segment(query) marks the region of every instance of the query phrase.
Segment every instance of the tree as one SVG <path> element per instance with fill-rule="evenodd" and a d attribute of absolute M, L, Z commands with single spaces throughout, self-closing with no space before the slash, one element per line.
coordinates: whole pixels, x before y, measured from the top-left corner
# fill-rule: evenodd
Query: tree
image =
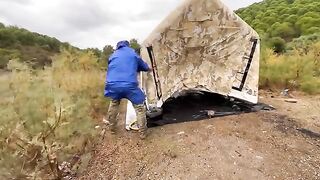
<path fill-rule="evenodd" d="M 99 64 L 105 69 L 107 68 L 107 64 L 109 63 L 107 63 L 109 58 L 115 50 L 114 50 L 113 46 L 109 45 L 108 45 L 104 46 L 104 47 L 102 51 L 102 56 L 99 60 Z"/>
<path fill-rule="evenodd" d="M 320 25 L 317 24 L 320 23 L 320 19 L 316 19 L 312 17 L 303 17 L 301 18 L 300 18 L 296 24 L 296 25 L 299 29 L 300 31 L 303 35 L 307 35 L 308 34 L 308 30 L 313 27 L 316 27 L 320 26 Z"/>
<path fill-rule="evenodd" d="M 273 48 L 274 52 L 279 53 L 283 53 L 285 51 L 286 45 L 284 44 L 286 44 L 285 40 L 280 37 L 275 37 L 271 39 L 270 42 L 270 46 Z"/>
<path fill-rule="evenodd" d="M 4 24 L 0 22 L 0 29 L 3 28 L 5 28 L 5 25 Z"/>
<path fill-rule="evenodd" d="M 0 29 L 0 48 L 4 48 L 13 46 L 17 41 L 16 38 L 12 32 L 11 33 L 9 29 L 3 28 L 5 29 Z"/>
<path fill-rule="evenodd" d="M 140 53 L 141 46 L 136 39 L 131 39 L 130 41 L 130 45 L 139 55 Z"/>
<path fill-rule="evenodd" d="M 307 31 L 307 34 L 312 34 L 319 33 L 320 31 L 320 27 L 311 27 L 313 28 L 309 28 Z"/>
<path fill-rule="evenodd" d="M 272 29 L 271 33 L 272 37 L 280 37 L 284 39 L 292 39 L 295 35 L 296 34 L 292 24 L 287 22 L 280 24 L 278 24 L 272 28 L 275 28 L 273 29 Z"/>
<path fill-rule="evenodd" d="M 294 3 L 295 0 L 286 0 L 288 4 L 290 4 Z"/>
<path fill-rule="evenodd" d="M 264 0 L 264 1 L 257 3 L 245 8 L 242 8 L 236 11 L 237 14 L 250 25 L 258 32 L 260 36 L 269 35 L 261 42 L 266 44 L 269 48 L 273 48 L 277 51 L 282 52 L 284 44 L 283 43 L 283 39 L 287 43 L 289 43 L 295 38 L 302 36 L 308 35 L 319 32 L 320 26 L 320 1 L 308 0 Z"/>
<path fill-rule="evenodd" d="M 102 52 L 97 48 L 87 48 L 86 51 L 89 52 L 89 51 L 93 53 L 98 59 L 101 58 L 102 54 Z"/>
<path fill-rule="evenodd" d="M 291 50 L 295 49 L 298 50 L 304 54 L 307 54 L 311 48 L 310 47 L 320 41 L 320 33 L 316 33 L 314 34 L 303 36 L 301 36 L 298 38 L 293 39 L 288 45 L 288 49 Z M 320 32 L 319 30 L 318 32 Z"/>
<path fill-rule="evenodd" d="M 104 58 L 107 58 L 108 59 L 110 55 L 114 52 L 114 50 L 113 46 L 109 45 L 106 45 L 103 49 L 103 53 L 102 51 Z"/>
<path fill-rule="evenodd" d="M 291 15 L 287 17 L 283 20 L 286 22 L 292 23 L 293 24 L 297 21 L 298 17 L 297 15 Z"/>

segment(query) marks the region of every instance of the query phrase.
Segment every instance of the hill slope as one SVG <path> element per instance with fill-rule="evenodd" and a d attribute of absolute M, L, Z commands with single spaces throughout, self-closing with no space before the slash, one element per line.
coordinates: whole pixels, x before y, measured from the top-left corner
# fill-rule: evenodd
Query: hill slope
<path fill-rule="evenodd" d="M 36 67 L 51 63 L 50 57 L 55 54 L 59 52 L 61 47 L 67 47 L 71 46 L 67 43 L 61 43 L 58 39 L 37 33 L 31 32 L 25 29 L 12 26 L 6 26 L 0 22 L 0 69 L 6 68 L 6 65 L 10 59 L 18 58 L 22 61 L 31 63 L 32 65 Z"/>
<path fill-rule="evenodd" d="M 241 8 L 235 12 L 248 23 L 255 29 L 256 29 L 268 46 L 272 47 L 276 44 L 283 44 L 289 42 L 296 41 L 295 45 L 301 41 L 311 41 L 311 43 L 320 40 L 320 1 L 310 0 L 265 0 L 259 3 L 256 3 L 246 8 Z M 280 51 L 284 50 L 284 47 L 279 47 L 278 50 Z M 305 38 L 300 38 L 303 36 Z"/>

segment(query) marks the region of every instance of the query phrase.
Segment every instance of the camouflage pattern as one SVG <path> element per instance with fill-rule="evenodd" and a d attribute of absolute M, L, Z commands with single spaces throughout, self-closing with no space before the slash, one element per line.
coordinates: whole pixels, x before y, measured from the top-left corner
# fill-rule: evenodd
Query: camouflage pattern
<path fill-rule="evenodd" d="M 137 116 L 137 124 L 139 128 L 139 132 L 144 135 L 147 130 L 146 110 L 144 104 L 140 104 L 138 105 L 133 105 L 134 108 Z M 110 123 L 110 129 L 112 132 L 116 132 L 117 124 L 117 116 L 119 111 L 120 105 L 120 100 L 112 100 L 108 111 L 108 120 Z"/>
<path fill-rule="evenodd" d="M 162 92 L 162 97 L 158 98 L 156 92 L 156 87 L 152 73 L 144 74 L 142 80 L 142 86 L 147 95 L 147 100 L 148 104 L 158 104 L 164 101 L 170 97 L 184 90 L 191 90 L 189 89 L 208 91 L 240 98 L 251 102 L 256 103 L 258 99 L 258 84 L 260 43 L 258 34 L 247 24 L 242 20 L 230 9 L 218 0 L 185 0 L 182 4 L 163 21 L 151 34 L 144 42 L 141 51 L 141 57 L 151 65 L 147 47 L 152 46 L 155 59 L 157 64 L 156 68 L 159 75 L 160 85 Z M 252 61 L 243 89 L 239 90 L 232 89 L 232 87 L 239 87 L 243 78 L 243 72 L 248 63 L 248 58 L 252 50 L 254 38 L 257 42 Z"/>
<path fill-rule="evenodd" d="M 120 105 L 120 100 L 111 100 L 111 102 L 109 106 L 108 113 L 108 118 L 107 118 L 110 123 L 110 129 L 113 133 L 114 132 L 116 131 L 117 121 L 117 116 L 119 111 Z"/>
<path fill-rule="evenodd" d="M 134 108 L 137 116 L 137 123 L 139 128 L 139 132 L 143 134 L 145 134 L 147 130 L 147 126 L 146 113 L 146 109 L 144 104 L 139 104 L 141 105 L 133 105 Z"/>

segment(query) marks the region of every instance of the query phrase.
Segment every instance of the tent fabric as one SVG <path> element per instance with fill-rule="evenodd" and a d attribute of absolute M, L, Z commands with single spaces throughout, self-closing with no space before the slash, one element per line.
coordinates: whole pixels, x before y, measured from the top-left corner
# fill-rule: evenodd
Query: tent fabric
<path fill-rule="evenodd" d="M 156 63 L 155 73 L 144 74 L 143 79 L 142 86 L 147 95 L 149 105 L 154 105 L 165 101 L 172 96 L 178 94 L 182 91 L 191 89 L 217 93 L 222 95 L 234 97 L 257 104 L 258 96 L 259 64 L 260 48 L 259 35 L 246 23 L 227 7 L 219 0 L 184 0 L 182 4 L 167 17 L 163 21 L 147 38 L 144 42 L 141 49 L 141 57 L 150 64 Z M 162 96 L 157 96 L 157 88 L 161 88 Z M 153 74 L 159 74 L 156 79 Z M 151 48 L 154 52 L 148 52 Z"/>

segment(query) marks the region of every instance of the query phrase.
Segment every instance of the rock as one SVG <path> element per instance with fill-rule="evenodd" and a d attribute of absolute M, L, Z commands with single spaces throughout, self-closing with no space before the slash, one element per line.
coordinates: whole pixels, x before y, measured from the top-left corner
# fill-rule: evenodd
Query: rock
<path fill-rule="evenodd" d="M 261 160 L 265 159 L 261 156 L 256 156 L 257 159 Z"/>
<path fill-rule="evenodd" d="M 205 128 L 209 129 L 215 126 L 212 125 L 209 125 Z"/>
<path fill-rule="evenodd" d="M 290 103 L 297 103 L 299 101 L 296 99 L 290 98 L 292 99 L 286 99 L 283 101 Z"/>
<path fill-rule="evenodd" d="M 282 96 L 289 96 L 289 89 L 284 89 L 281 93 Z"/>
<path fill-rule="evenodd" d="M 177 135 L 181 135 L 186 133 L 183 131 L 179 132 L 178 131 Z"/>

